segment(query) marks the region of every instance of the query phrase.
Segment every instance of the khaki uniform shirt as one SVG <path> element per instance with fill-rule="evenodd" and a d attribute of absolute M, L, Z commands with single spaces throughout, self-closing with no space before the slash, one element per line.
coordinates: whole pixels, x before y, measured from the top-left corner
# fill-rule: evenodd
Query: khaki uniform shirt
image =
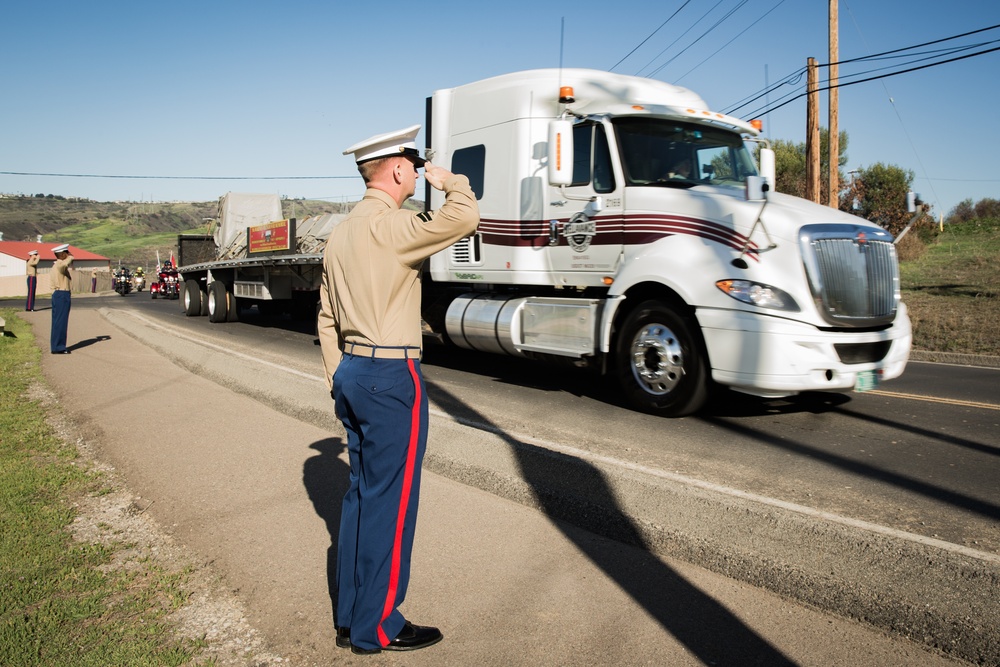
<path fill-rule="evenodd" d="M 37 276 L 37 266 L 40 260 L 39 255 L 32 255 L 27 259 L 26 264 L 26 276 Z"/>
<path fill-rule="evenodd" d="M 332 389 L 332 377 L 340 361 L 345 342 L 372 346 L 421 347 L 421 306 L 420 271 L 424 260 L 474 232 L 479 222 L 479 208 L 468 180 L 464 175 L 452 175 L 442 184 L 447 200 L 437 211 L 423 213 L 399 209 L 395 201 L 385 192 L 370 188 L 348 216 L 332 230 L 325 248 L 321 290 L 321 310 L 317 320 L 327 386 Z"/>
<path fill-rule="evenodd" d="M 50 279 L 52 290 L 64 290 L 69 291 L 71 288 L 71 281 L 70 266 L 73 261 L 73 257 L 69 254 L 64 260 L 56 259 L 52 267 L 50 274 Z"/>

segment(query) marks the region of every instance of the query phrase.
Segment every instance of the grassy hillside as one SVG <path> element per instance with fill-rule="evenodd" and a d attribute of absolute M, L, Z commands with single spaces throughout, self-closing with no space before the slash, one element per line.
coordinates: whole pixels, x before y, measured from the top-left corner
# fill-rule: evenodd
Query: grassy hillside
<path fill-rule="evenodd" d="M 153 266 L 158 252 L 161 258 L 169 257 L 176 247 L 176 236 L 180 233 L 208 233 L 211 223 L 205 220 L 217 217 L 218 202 L 135 203 L 95 202 L 43 197 L 0 198 L 0 227 L 4 240 L 33 240 L 40 234 L 46 242 L 64 242 L 107 257 L 115 264 Z M 309 200 L 283 200 L 284 216 L 301 219 L 330 212 L 343 212 L 348 206 L 344 204 Z"/>

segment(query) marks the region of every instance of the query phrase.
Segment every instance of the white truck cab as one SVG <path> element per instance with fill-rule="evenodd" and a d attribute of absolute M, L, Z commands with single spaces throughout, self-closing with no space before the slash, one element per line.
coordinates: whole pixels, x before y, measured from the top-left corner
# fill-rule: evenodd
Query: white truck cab
<path fill-rule="evenodd" d="M 750 123 L 714 112 L 692 91 L 655 80 L 590 70 L 553 69 L 513 73 L 435 92 L 428 102 L 428 157 L 470 178 L 482 217 L 477 233 L 431 258 L 425 279 L 425 322 L 452 343 L 467 348 L 593 366 L 616 379 L 627 402 L 638 409 L 667 416 L 684 416 L 702 407 L 712 382 L 760 396 L 785 396 L 804 391 L 866 389 L 903 373 L 911 344 L 910 322 L 899 296 L 898 264 L 891 235 L 876 225 L 834 209 L 773 192 L 773 153 L 763 147 L 760 172 L 746 143 L 759 133 Z M 430 209 L 443 204 L 443 193 L 428 190 Z"/>

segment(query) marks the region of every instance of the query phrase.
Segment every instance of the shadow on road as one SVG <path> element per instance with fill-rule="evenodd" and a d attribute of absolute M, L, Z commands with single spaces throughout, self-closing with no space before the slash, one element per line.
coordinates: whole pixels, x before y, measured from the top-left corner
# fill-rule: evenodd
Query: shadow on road
<path fill-rule="evenodd" d="M 349 465 L 338 457 L 346 450 L 346 444 L 339 438 L 329 438 L 314 443 L 309 446 L 319 453 L 306 460 L 303 467 L 303 484 L 316 512 L 325 522 L 330 538 L 330 543 L 327 554 L 327 572 L 328 588 L 331 604 L 331 618 L 336 626 L 336 561 L 342 502 L 349 485 Z"/>
<path fill-rule="evenodd" d="M 530 487 L 539 507 L 569 540 L 666 630 L 706 664 L 760 665 L 775 666 L 795 664 L 778 649 L 756 633 L 726 608 L 691 584 L 673 569 L 654 556 L 639 526 L 620 509 L 610 486 L 600 471 L 585 461 L 524 443 L 506 434 L 485 416 L 439 386 L 427 383 L 429 395 L 437 405 L 460 406 L 461 418 L 473 416 L 477 422 L 488 425 L 507 443 L 516 457 L 522 478 Z M 617 550 L 607 548 L 576 527 L 640 548 L 634 555 L 624 556 Z"/>

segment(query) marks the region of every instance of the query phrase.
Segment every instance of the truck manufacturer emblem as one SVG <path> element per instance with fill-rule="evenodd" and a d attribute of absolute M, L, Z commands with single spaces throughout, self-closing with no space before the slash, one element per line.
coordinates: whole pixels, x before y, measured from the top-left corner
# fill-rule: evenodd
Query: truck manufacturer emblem
<path fill-rule="evenodd" d="M 578 253 L 583 253 L 589 248 L 592 239 L 596 232 L 596 224 L 581 213 L 576 215 L 564 226 L 563 233 L 572 249 Z"/>

